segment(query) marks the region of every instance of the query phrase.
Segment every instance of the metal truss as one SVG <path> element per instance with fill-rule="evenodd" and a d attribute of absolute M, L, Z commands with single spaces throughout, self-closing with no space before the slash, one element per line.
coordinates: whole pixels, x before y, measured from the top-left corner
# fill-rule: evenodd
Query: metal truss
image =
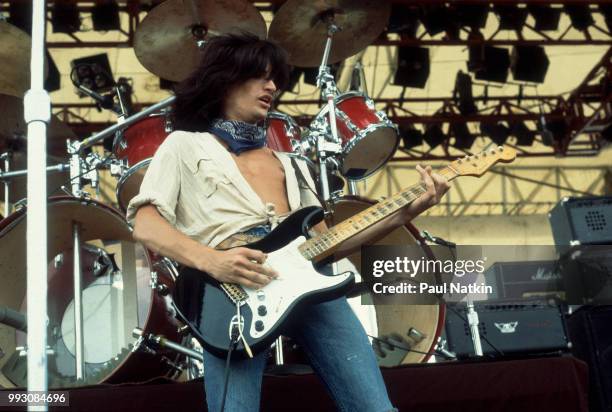
<path fill-rule="evenodd" d="M 582 166 L 500 166 L 493 168 L 480 179 L 468 178 L 460 178 L 453 181 L 451 190 L 445 197 L 441 204 L 424 213 L 429 216 L 503 215 L 531 215 L 546 214 L 562 198 L 568 196 L 592 196 L 611 193 L 610 181 L 612 177 L 612 167 L 598 166 L 592 167 Z M 416 173 L 408 174 L 414 167 L 395 162 L 391 162 L 365 184 L 360 184 L 361 194 L 373 198 L 388 197 L 413 183 L 406 181 L 408 176 L 416 179 Z"/>

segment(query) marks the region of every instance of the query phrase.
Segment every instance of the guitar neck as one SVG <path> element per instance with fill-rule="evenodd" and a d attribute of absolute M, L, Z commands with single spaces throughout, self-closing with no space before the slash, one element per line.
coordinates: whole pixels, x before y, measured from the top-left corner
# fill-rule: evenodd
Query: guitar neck
<path fill-rule="evenodd" d="M 364 210 L 336 225 L 325 232 L 309 239 L 300 246 L 299 249 L 303 256 L 309 260 L 318 261 L 332 254 L 337 247 L 343 242 L 398 211 L 403 207 L 411 203 L 426 191 L 426 187 L 421 184 L 416 184 Z M 450 165 L 436 172 L 450 181 L 459 175 Z"/>

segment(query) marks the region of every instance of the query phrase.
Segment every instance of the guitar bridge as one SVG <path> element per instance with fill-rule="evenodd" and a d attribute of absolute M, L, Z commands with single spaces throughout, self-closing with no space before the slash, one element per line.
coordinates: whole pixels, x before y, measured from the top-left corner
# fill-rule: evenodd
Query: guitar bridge
<path fill-rule="evenodd" d="M 234 304 L 244 304 L 248 298 L 248 294 L 240 286 L 235 284 L 224 283 L 220 285 L 222 289 Z"/>

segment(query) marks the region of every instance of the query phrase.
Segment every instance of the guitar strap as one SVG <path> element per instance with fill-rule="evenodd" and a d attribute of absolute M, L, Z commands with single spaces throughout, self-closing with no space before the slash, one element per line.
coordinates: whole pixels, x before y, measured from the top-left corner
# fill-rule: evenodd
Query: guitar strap
<path fill-rule="evenodd" d="M 310 190 L 319 202 L 324 208 L 325 204 L 323 200 L 316 191 L 316 190 L 311 187 L 306 179 L 303 174 L 301 169 L 297 163 L 295 156 L 289 156 L 291 160 L 291 163 L 295 173 L 298 180 L 298 187 L 303 188 Z M 300 195 L 300 205 L 302 200 Z"/>

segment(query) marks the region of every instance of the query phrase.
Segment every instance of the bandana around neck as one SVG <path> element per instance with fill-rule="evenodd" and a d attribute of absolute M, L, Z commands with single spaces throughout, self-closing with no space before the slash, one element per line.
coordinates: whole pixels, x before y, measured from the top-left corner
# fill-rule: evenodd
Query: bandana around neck
<path fill-rule="evenodd" d="M 209 132 L 215 135 L 225 142 L 228 146 L 230 151 L 238 155 L 243 152 L 263 147 L 266 141 L 266 132 L 265 128 L 252 124 L 241 121 L 218 119 L 214 119 L 208 129 Z"/>

